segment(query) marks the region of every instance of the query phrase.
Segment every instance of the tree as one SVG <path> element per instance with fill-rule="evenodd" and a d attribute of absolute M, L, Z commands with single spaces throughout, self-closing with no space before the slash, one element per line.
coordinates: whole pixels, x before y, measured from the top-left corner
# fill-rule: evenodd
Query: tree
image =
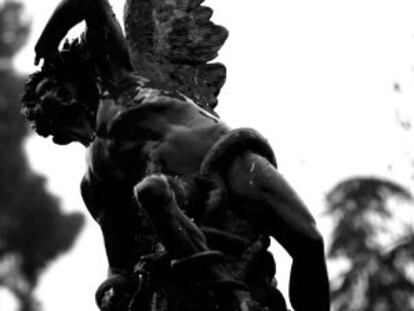
<path fill-rule="evenodd" d="M 29 167 L 22 147 L 24 138 L 29 134 L 24 119 L 19 112 L 19 97 L 23 90 L 25 78 L 18 75 L 11 69 L 11 60 L 13 56 L 23 45 L 27 38 L 29 32 L 30 24 L 24 17 L 22 4 L 14 1 L 7 1 L 0 5 L 0 82 L 0 287 L 5 287 L 12 291 L 20 302 L 20 311 L 28 311 L 36 308 L 32 293 L 37 283 L 41 271 L 54 259 L 60 254 L 68 250 L 73 243 L 83 224 L 83 218 L 79 213 L 65 214 L 59 209 L 59 199 L 49 193 L 45 187 L 45 178 L 31 171 Z"/>
<path fill-rule="evenodd" d="M 414 280 L 410 278 L 407 267 L 414 264 L 414 233 L 409 226 L 404 228 L 402 236 L 397 237 L 394 232 L 395 227 L 386 225 L 396 217 L 391 208 L 402 202 L 413 204 L 413 199 L 408 190 L 393 182 L 377 178 L 352 178 L 336 185 L 327 196 L 328 212 L 333 216 L 336 222 L 328 255 L 331 259 L 345 259 L 348 263 L 348 269 L 334 280 L 332 285 L 332 299 L 335 310 L 347 311 L 402 310 L 414 310 L 414 306 L 412 298 L 414 293 Z M 394 237 L 392 242 L 386 241 L 386 235 Z"/>

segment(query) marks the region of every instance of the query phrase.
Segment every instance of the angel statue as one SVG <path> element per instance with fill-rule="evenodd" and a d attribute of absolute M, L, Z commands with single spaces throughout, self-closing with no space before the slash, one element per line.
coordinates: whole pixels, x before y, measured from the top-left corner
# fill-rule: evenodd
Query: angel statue
<path fill-rule="evenodd" d="M 41 69 L 30 76 L 22 100 L 22 112 L 41 136 L 51 136 L 56 144 L 79 142 L 87 148 L 87 170 L 81 183 L 81 190 L 85 205 L 102 230 L 109 266 L 108 278 L 97 288 L 96 299 L 99 309 L 109 311 L 221 311 L 286 310 L 285 300 L 276 287 L 274 259 L 268 250 L 270 237 L 274 237 L 292 257 L 289 299 L 295 311 L 329 311 L 329 286 L 322 238 L 308 209 L 278 170 L 272 149 L 261 135 L 252 129 L 232 129 L 220 119 L 214 110 L 226 73 L 224 65 L 212 62 L 227 37 L 227 30 L 209 20 L 213 10 L 201 4 L 204 0 L 127 0 L 125 8 L 125 38 L 108 0 L 62 0 L 49 19 L 35 47 L 36 64 L 41 63 Z M 87 28 L 80 37 L 70 42 L 64 39 L 70 28 L 84 20 Z"/>

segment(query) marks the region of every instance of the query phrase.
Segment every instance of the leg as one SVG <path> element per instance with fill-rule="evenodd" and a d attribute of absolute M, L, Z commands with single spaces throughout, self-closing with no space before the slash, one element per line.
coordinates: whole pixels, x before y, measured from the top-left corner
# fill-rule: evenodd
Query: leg
<path fill-rule="evenodd" d="M 180 258 L 189 256 L 199 252 L 203 252 L 208 250 L 205 237 L 199 228 L 181 211 L 176 202 L 175 195 L 170 186 L 166 177 L 162 175 L 153 175 L 146 178 L 136 186 L 134 190 L 135 198 L 148 215 L 155 230 L 166 248 L 173 258 Z"/>
<path fill-rule="evenodd" d="M 179 281 L 189 281 L 191 282 L 209 284 L 213 286 L 224 285 L 229 285 L 234 288 L 230 292 L 222 290 L 217 291 L 218 302 L 223 303 L 229 301 L 232 303 L 236 302 L 238 310 L 249 311 L 246 304 L 247 298 L 245 292 L 241 291 L 233 286 L 240 286 L 240 283 L 233 281 L 229 274 L 219 262 L 215 261 L 210 261 L 208 257 L 200 262 L 200 257 L 194 257 L 200 254 L 207 254 L 212 253 L 207 245 L 205 236 L 199 228 L 182 212 L 178 206 L 173 192 L 166 177 L 162 175 L 153 175 L 146 178 L 135 187 L 134 192 L 137 201 L 142 208 L 146 211 L 157 234 L 164 246 L 174 259 L 178 259 L 182 262 L 186 262 L 195 271 L 188 271 L 184 270 Z M 196 259 L 195 263 L 190 259 Z"/>
<path fill-rule="evenodd" d="M 291 255 L 293 260 L 290 284 L 290 297 L 292 305 L 296 311 L 315 310 L 328 311 L 330 307 L 329 296 L 329 283 L 324 254 L 323 240 L 316 228 L 315 221 L 303 202 L 275 168 L 264 158 L 256 154 L 247 152 L 235 160 L 228 171 L 227 180 L 232 195 L 250 204 L 240 205 L 245 206 L 240 212 L 253 219 L 269 234 L 273 236 L 287 251 Z"/>

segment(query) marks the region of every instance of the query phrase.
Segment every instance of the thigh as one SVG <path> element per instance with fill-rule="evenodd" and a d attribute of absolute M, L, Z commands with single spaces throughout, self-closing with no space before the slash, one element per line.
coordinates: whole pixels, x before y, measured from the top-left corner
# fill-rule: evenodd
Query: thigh
<path fill-rule="evenodd" d="M 173 258 L 179 258 L 188 256 L 208 250 L 205 237 L 194 221 L 189 218 L 181 209 L 177 202 L 175 193 L 170 183 L 173 179 L 168 180 L 166 176 L 161 174 L 155 174 L 146 177 L 134 187 L 134 192 L 135 198 L 139 206 L 144 210 L 150 221 L 159 239 Z"/>

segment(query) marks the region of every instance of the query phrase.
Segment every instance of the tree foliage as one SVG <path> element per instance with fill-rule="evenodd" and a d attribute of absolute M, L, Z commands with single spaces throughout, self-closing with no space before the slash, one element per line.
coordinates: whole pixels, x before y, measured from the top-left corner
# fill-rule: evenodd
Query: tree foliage
<path fill-rule="evenodd" d="M 413 300 L 414 294 L 414 281 L 408 270 L 409 266 L 414 267 L 414 235 L 411 227 L 406 227 L 403 235 L 398 237 L 394 236 L 394 240 L 391 244 L 387 244 L 382 237 L 386 234 L 393 235 L 395 228 L 388 225 L 395 217 L 391 203 L 398 201 L 412 204 L 413 199 L 409 191 L 397 184 L 390 181 L 376 178 L 353 178 L 340 183 L 327 195 L 328 211 L 336 221 L 331 244 L 328 255 L 332 259 L 341 259 L 347 261 L 349 269 L 333 280 L 332 299 L 336 310 L 344 311 L 405 310 L 414 310 Z"/>
<path fill-rule="evenodd" d="M 19 2 L 10 0 L 6 0 L 0 7 L 0 58 L 7 58 L 9 59 L 19 51 L 26 41 L 29 34 L 30 26 L 30 22 L 24 12 L 23 4 Z"/>
<path fill-rule="evenodd" d="M 29 167 L 23 149 L 24 138 L 29 134 L 25 121 L 19 112 L 19 97 L 23 90 L 24 78 L 18 75 L 8 66 L 1 66 L 0 73 L 0 286 L 5 286 L 15 293 L 20 302 L 20 307 L 22 311 L 34 310 L 32 293 L 41 272 L 56 256 L 69 249 L 73 243 L 83 224 L 83 218 L 79 213 L 65 214 L 59 209 L 59 199 L 48 192 L 45 187 L 45 178 L 33 172 Z M 23 8 L 21 4 L 13 1 L 6 1 L 0 7 L 0 57 L 3 64 L 10 64 L 12 56 L 16 53 L 26 40 L 29 30 L 29 24 L 23 17 Z"/>

